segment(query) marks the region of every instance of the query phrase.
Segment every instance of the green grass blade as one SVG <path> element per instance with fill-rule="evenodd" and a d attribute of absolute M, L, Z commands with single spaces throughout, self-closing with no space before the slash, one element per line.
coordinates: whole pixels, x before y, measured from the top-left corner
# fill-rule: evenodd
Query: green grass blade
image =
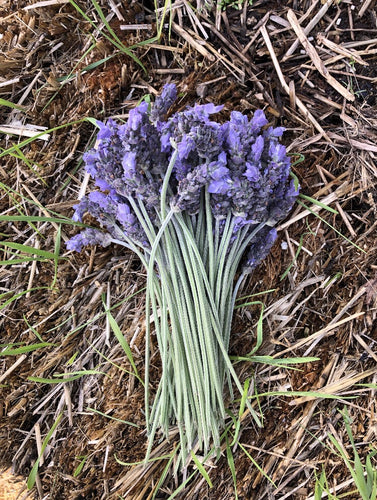
<path fill-rule="evenodd" d="M 304 237 L 309 233 L 305 233 L 301 235 L 299 244 L 295 254 L 294 258 L 282 275 L 281 274 L 280 281 L 284 280 L 295 263 L 302 249 L 303 245 L 303 241 Z"/>
<path fill-rule="evenodd" d="M 274 288 L 276 289 L 271 289 L 265 290 L 261 292 L 257 292 L 257 293 L 239 297 L 236 300 L 237 302 L 241 300 L 245 300 L 246 299 L 263 295 L 273 292 L 274 292 L 278 289 Z M 244 305 L 248 305 L 252 303 L 248 303 L 246 304 L 242 304 L 237 306 L 237 308 L 243 307 Z"/>
<path fill-rule="evenodd" d="M 104 303 L 106 315 L 112 330 L 117 339 L 124 351 L 134 371 L 134 373 L 137 378 L 142 384 L 144 387 L 144 382 L 139 375 L 136 365 L 133 358 L 132 352 L 128 343 L 125 337 L 119 327 L 115 319 L 109 310 Z"/>
<path fill-rule="evenodd" d="M 338 211 L 323 203 L 313 198 L 303 194 L 300 194 L 299 196 L 300 198 L 310 202 L 313 204 L 318 206 L 326 210 L 327 211 L 337 215 L 339 214 Z"/>
<path fill-rule="evenodd" d="M 296 364 L 303 364 L 305 363 L 319 361 L 321 358 L 313 357 L 308 357 L 286 358 L 275 358 L 271 356 L 245 356 L 247 357 L 239 356 L 232 356 L 229 358 L 237 362 L 243 361 L 245 362 L 249 362 L 281 367 Z"/>
<path fill-rule="evenodd" d="M 40 460 L 47 446 L 49 441 L 54 433 L 64 413 L 60 413 L 47 435 L 42 444 L 41 451 L 41 452 L 36 461 L 29 475 L 27 482 L 27 486 L 29 490 L 33 488 L 36 480 Z"/>
<path fill-rule="evenodd" d="M 39 290 L 47 290 L 50 288 L 48 287 L 36 287 L 26 290 L 24 290 L 14 295 L 8 299 L 2 304 L 0 306 L 0 310 L 5 308 L 6 307 L 11 303 L 29 292 L 31 292 Z M 0 295 L 0 300 L 6 297 L 9 293 L 10 292 L 6 292 L 5 294 Z"/>
<path fill-rule="evenodd" d="M 228 465 L 231 472 L 232 477 L 234 486 L 235 498 L 235 500 L 238 500 L 237 484 L 237 480 L 235 466 L 234 460 L 231 448 L 231 445 L 229 444 L 228 437 L 226 437 L 226 452 Z M 233 439 L 234 443 L 235 439 Z"/>
<path fill-rule="evenodd" d="M 115 454 L 114 453 L 114 457 L 116 461 L 119 465 L 126 466 L 135 466 L 153 462 L 158 461 L 169 459 L 171 458 L 171 454 L 167 455 L 163 455 L 158 457 L 148 459 L 146 462 L 145 460 L 134 462 L 126 462 L 119 460 Z"/>
<path fill-rule="evenodd" d="M 44 135 L 49 134 L 62 129 L 88 121 L 89 123 L 90 121 L 89 117 L 84 117 L 84 118 L 67 123 L 45 130 L 37 134 L 32 137 L 25 139 L 17 144 L 10 147 L 0 153 L 0 158 L 10 154 L 16 152 L 21 148 L 33 142 Z"/>
<path fill-rule="evenodd" d="M 13 103 L 10 101 L 6 100 L 2 98 L 0 98 L 0 106 L 4 106 L 9 107 L 13 109 L 16 109 L 21 111 L 25 111 L 25 108 L 22 106 L 17 105 Z"/>
<path fill-rule="evenodd" d="M 58 275 L 58 269 L 59 259 L 61 259 L 61 257 L 59 257 L 60 253 L 61 245 L 61 225 L 59 225 L 58 228 L 56 235 L 54 249 L 54 277 L 51 286 L 52 289 L 55 285 L 57 281 Z"/>
<path fill-rule="evenodd" d="M 3 351 L 0 352 L 0 356 L 15 356 L 35 351 L 42 348 L 51 346 L 55 346 L 57 344 L 54 344 L 46 342 L 42 342 L 40 343 L 32 344 L 13 349 L 14 348 L 8 348 Z"/>
<path fill-rule="evenodd" d="M 82 471 L 86 462 L 88 458 L 88 456 L 86 455 L 84 456 L 75 457 L 80 460 L 81 460 L 79 464 L 75 470 L 73 474 L 73 477 L 78 477 Z"/>
<path fill-rule="evenodd" d="M 233 441 L 232 442 L 230 446 L 233 447 L 237 441 L 240 430 L 241 424 L 241 418 L 244 412 L 246 403 L 247 402 L 248 392 L 250 384 L 250 378 L 249 378 L 245 381 L 244 386 L 244 390 L 242 395 L 239 409 L 238 418 L 236 422 Z"/>
<path fill-rule="evenodd" d="M 30 377 L 26 378 L 31 381 L 36 382 L 48 384 L 52 384 L 65 383 L 69 382 L 74 381 L 84 376 L 89 375 L 102 375 L 109 376 L 105 373 L 94 369 L 92 370 L 84 370 L 72 372 L 63 375 L 59 374 L 53 375 L 55 378 L 51 379 L 30 376 Z M 56 378 L 58 377 L 63 377 L 61 378 Z"/>
<path fill-rule="evenodd" d="M 147 73 L 146 69 L 139 59 L 133 54 L 132 50 L 124 45 L 113 31 L 109 25 L 101 9 L 96 1 L 92 0 L 92 2 L 105 26 L 109 30 L 110 35 L 102 31 L 102 35 L 113 44 L 116 48 L 130 57 Z M 75 0 L 69 0 L 72 6 L 81 14 L 84 19 L 88 22 L 96 29 L 99 29 L 96 25 L 74 1 Z"/>
<path fill-rule="evenodd" d="M 242 449 L 245 454 L 258 470 L 275 488 L 277 488 L 276 484 L 274 482 L 262 468 L 255 460 L 241 443 L 239 443 L 240 448 Z"/>
<path fill-rule="evenodd" d="M 44 216 L 28 216 L 20 215 L 12 216 L 0 215 L 0 221 L 13 222 L 19 222 L 17 221 L 24 222 L 53 222 L 59 224 L 67 224 L 80 227 L 91 227 L 87 225 L 79 222 L 74 221 L 71 219 L 62 217 L 60 218 Z"/>
<path fill-rule="evenodd" d="M 367 252 L 360 247 L 349 239 L 333 226 L 318 214 L 311 209 L 305 204 L 301 201 L 297 199 L 297 202 L 312 214 L 323 222 L 340 236 L 346 241 L 363 253 L 366 254 Z"/>
<path fill-rule="evenodd" d="M 0 242 L 0 245 L 20 251 L 28 254 L 37 255 L 45 259 L 51 259 L 55 260 L 56 258 L 56 254 L 48 251 L 43 250 L 30 246 L 17 243 L 8 241 L 2 241 L 4 242 Z"/>
<path fill-rule="evenodd" d="M 0 261 L 0 266 L 4 266 L 11 265 L 20 264 L 28 262 L 46 262 L 46 259 L 29 257 L 23 257 L 25 258 L 13 259 L 12 259 Z"/>
<path fill-rule="evenodd" d="M 206 481 L 209 486 L 210 489 L 211 487 L 212 489 L 213 485 L 208 474 L 203 465 L 199 460 L 193 451 L 191 449 L 191 456 L 200 473 L 202 476 Z"/>
<path fill-rule="evenodd" d="M 139 425 L 136 424 L 131 422 L 108 415 L 100 411 L 90 407 L 89 406 L 86 410 L 97 414 L 112 420 L 128 425 L 138 428 L 139 428 Z"/>
<path fill-rule="evenodd" d="M 155 487 L 155 490 L 153 494 L 152 500 L 155 500 L 156 496 L 158 493 L 161 487 L 164 482 L 172 462 L 177 453 L 179 449 L 179 445 L 178 445 L 173 452 L 170 457 L 159 478 L 159 480 Z"/>

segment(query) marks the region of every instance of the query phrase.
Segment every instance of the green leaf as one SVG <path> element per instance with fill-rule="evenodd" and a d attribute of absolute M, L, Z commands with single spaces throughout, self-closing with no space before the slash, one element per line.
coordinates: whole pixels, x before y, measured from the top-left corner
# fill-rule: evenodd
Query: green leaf
<path fill-rule="evenodd" d="M 30 254 L 37 255 L 44 258 L 45 259 L 56 259 L 56 254 L 30 246 L 8 241 L 0 241 L 0 245 L 20 251 L 26 253 Z"/>
<path fill-rule="evenodd" d="M 64 413 L 60 413 L 58 417 L 52 426 L 46 437 L 42 443 L 41 452 L 34 465 L 29 475 L 27 483 L 27 486 L 29 490 L 33 488 L 36 480 L 40 460 L 46 448 L 48 443 L 55 431 Z"/>
<path fill-rule="evenodd" d="M 337 215 L 338 215 L 338 211 L 323 203 L 315 199 L 303 194 L 300 194 L 299 196 L 300 198 L 310 202 L 328 211 Z"/>
<path fill-rule="evenodd" d="M 73 474 L 73 477 L 78 477 L 80 473 L 81 473 L 88 458 L 88 456 L 87 455 L 83 456 L 76 457 L 77 459 L 81 459 L 81 460 L 79 464 L 75 470 Z"/>
<path fill-rule="evenodd" d="M 144 387 L 144 381 L 140 377 L 135 363 L 133 357 L 132 352 L 126 339 L 119 327 L 115 319 L 112 315 L 109 309 L 108 310 L 104 303 L 106 315 L 112 330 L 125 353 L 134 371 L 135 375 Z"/>
<path fill-rule="evenodd" d="M 199 460 L 193 451 L 191 449 L 191 456 L 194 462 L 202 476 L 205 479 L 211 489 L 213 486 L 208 474 L 203 465 Z"/>
<path fill-rule="evenodd" d="M 13 103 L 10 101 L 6 100 L 2 98 L 0 98 L 0 105 L 3 106 L 9 107 L 15 109 L 22 111 L 25 111 L 25 108 L 22 106 L 17 105 Z"/>
<path fill-rule="evenodd" d="M 139 428 L 139 425 L 136 424 L 125 420 L 114 417 L 113 417 L 93 408 L 88 407 L 87 410 L 105 417 L 111 420 L 113 420 L 121 423 Z"/>
<path fill-rule="evenodd" d="M 228 441 L 228 437 L 226 437 L 226 452 L 229 469 L 230 469 L 234 485 L 235 499 L 238 500 L 237 485 L 236 471 L 235 468 L 234 460 L 231 448 Z"/>
<path fill-rule="evenodd" d="M 14 356 L 34 351 L 42 348 L 57 345 L 55 344 L 45 342 L 41 342 L 43 343 L 32 344 L 21 347 L 14 349 L 10 348 L 0 352 L 0 356 Z"/>

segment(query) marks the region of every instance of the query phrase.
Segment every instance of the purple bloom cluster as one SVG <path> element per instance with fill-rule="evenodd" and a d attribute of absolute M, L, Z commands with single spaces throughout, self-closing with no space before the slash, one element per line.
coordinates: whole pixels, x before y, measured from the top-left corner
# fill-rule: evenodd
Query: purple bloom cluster
<path fill-rule="evenodd" d="M 257 233 L 249 248 L 247 258 L 245 263 L 243 269 L 244 274 L 250 273 L 266 258 L 275 242 L 277 237 L 277 233 L 276 229 L 266 226 Z"/>
<path fill-rule="evenodd" d="M 66 242 L 66 246 L 68 250 L 72 250 L 80 252 L 84 246 L 89 245 L 95 245 L 97 244 L 105 247 L 111 244 L 111 236 L 97 229 L 93 228 L 87 228 Z"/>
<path fill-rule="evenodd" d="M 223 107 L 212 104 L 197 105 L 175 113 L 166 120 L 166 114 L 177 98 L 176 85 L 170 84 L 165 86 L 152 108 L 145 101 L 130 111 L 128 121 L 123 125 L 110 120 L 106 124 L 98 122 L 99 129 L 97 147 L 84 155 L 85 166 L 100 190 L 91 193 L 76 206 L 75 220 L 81 220 L 86 211 L 95 217 L 113 238 L 119 240 L 128 238 L 140 245 L 148 245 L 148 240 L 134 207 L 142 206 L 157 231 L 161 222 L 158 214 L 161 188 L 168 165 L 175 149 L 177 153 L 167 195 L 167 203 L 175 210 L 184 211 L 193 216 L 200 211 L 202 195 L 205 188 L 210 195 L 211 208 L 214 218 L 221 221 L 230 213 L 235 217 L 234 232 L 248 224 L 252 232 L 256 224 L 263 223 L 271 225 L 288 214 L 298 194 L 298 190 L 290 176 L 290 160 L 280 140 L 284 128 L 266 128 L 268 122 L 262 110 L 257 110 L 251 119 L 239 112 L 233 111 L 229 120 L 221 124 L 212 120 L 212 115 L 221 111 Z M 266 240 L 265 248 L 267 253 L 274 234 L 271 229 L 259 233 L 253 249 L 261 248 L 261 240 Z M 87 231 L 82 237 L 83 245 L 89 240 Z M 70 248 L 81 247 L 78 242 Z M 93 234 L 93 242 L 99 239 Z"/>

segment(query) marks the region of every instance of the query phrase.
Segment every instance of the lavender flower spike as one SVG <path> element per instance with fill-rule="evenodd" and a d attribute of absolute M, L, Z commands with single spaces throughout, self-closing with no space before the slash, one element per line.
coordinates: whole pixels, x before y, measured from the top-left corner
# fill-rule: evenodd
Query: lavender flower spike
<path fill-rule="evenodd" d="M 109 234 L 94 228 L 87 228 L 66 242 L 66 246 L 68 250 L 80 252 L 84 246 L 91 245 L 100 245 L 103 247 L 109 246 L 113 240 Z"/>

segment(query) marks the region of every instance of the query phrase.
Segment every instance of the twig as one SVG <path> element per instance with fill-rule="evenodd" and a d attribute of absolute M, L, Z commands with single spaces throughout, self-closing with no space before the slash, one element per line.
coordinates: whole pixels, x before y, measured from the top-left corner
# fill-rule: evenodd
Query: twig
<path fill-rule="evenodd" d="M 48 134 L 38 135 L 41 134 L 41 130 L 36 130 L 37 126 L 27 124 L 18 127 L 6 125 L 0 125 L 0 133 L 11 135 L 15 135 L 27 137 L 32 138 L 38 136 L 37 139 L 45 141 L 49 141 L 50 135 Z"/>
<path fill-rule="evenodd" d="M 109 0 L 109 4 L 111 8 L 117 17 L 119 21 L 124 21 L 124 18 L 119 9 L 118 5 L 115 4 L 114 0 Z"/>
<path fill-rule="evenodd" d="M 363 17 L 363 16 L 368 9 L 372 1 L 373 0 L 365 0 L 358 13 L 358 15 L 360 18 Z"/>
<path fill-rule="evenodd" d="M 0 383 L 2 383 L 18 366 L 23 363 L 23 362 L 26 358 L 27 357 L 26 354 L 22 354 L 1 376 L 0 374 Z"/>
<path fill-rule="evenodd" d="M 41 437 L 40 426 L 38 422 L 37 422 L 34 427 L 37 449 L 38 456 L 40 457 L 39 462 L 40 466 L 42 466 L 44 462 L 44 456 L 42 453 L 42 441 Z"/>
<path fill-rule="evenodd" d="M 29 298 L 31 294 L 30 290 L 31 290 L 37 266 L 37 260 L 34 260 L 32 263 L 30 273 L 30 275 L 27 288 L 28 292 L 26 294 L 26 298 Z M 39 249 L 40 247 L 39 239 L 37 238 L 35 242 L 34 248 Z"/>
<path fill-rule="evenodd" d="M 314 17 L 308 24 L 304 30 L 305 35 L 308 35 L 326 13 L 329 8 L 333 2 L 333 0 L 327 0 L 326 2 Z M 288 57 L 292 55 L 297 48 L 299 44 L 299 40 L 296 40 L 291 46 L 286 53 L 282 59 L 282 62 L 285 62 Z"/>
<path fill-rule="evenodd" d="M 23 8 L 25 11 L 42 7 L 45 7 L 49 6 L 58 5 L 69 3 L 70 0 L 43 0 L 45 1 L 36 2 L 35 4 L 29 5 Z"/>
<path fill-rule="evenodd" d="M 209 23 L 203 23 L 203 25 L 209 28 L 220 40 L 226 44 L 226 46 L 244 62 L 248 64 L 250 63 L 250 59 L 245 56 L 244 53 L 239 51 L 236 47 L 229 43 L 229 40 L 220 32 L 214 26 Z"/>
<path fill-rule="evenodd" d="M 326 67 L 323 63 L 313 45 L 309 41 L 301 27 L 298 22 L 297 18 L 291 8 L 288 12 L 287 17 L 292 27 L 301 43 L 305 49 L 308 55 L 311 59 L 314 65 L 318 71 L 336 91 L 348 100 L 353 102 L 355 100 L 355 96 L 350 92 L 331 75 Z"/>
<path fill-rule="evenodd" d="M 211 54 L 208 51 L 203 45 L 193 38 L 194 37 L 176 23 L 172 21 L 171 26 L 173 30 L 174 31 L 185 40 L 196 50 L 202 55 L 209 60 L 213 62 L 215 61 L 215 57 Z"/>
<path fill-rule="evenodd" d="M 282 86 L 288 95 L 290 95 L 290 89 L 285 80 L 275 53 L 270 40 L 266 27 L 262 25 L 261 29 L 261 33 L 263 37 L 269 52 L 272 60 L 279 79 Z M 301 100 L 296 96 L 296 104 L 305 117 L 309 119 L 313 125 L 330 144 L 331 140 L 327 134 L 320 125 L 317 121 L 311 114 Z"/>
<path fill-rule="evenodd" d="M 343 57 L 347 57 L 362 65 L 366 66 L 370 65 L 362 59 L 357 53 L 351 51 L 346 48 L 335 43 L 330 40 L 329 40 L 321 34 L 317 34 L 317 41 L 333 51 L 343 56 Z"/>

